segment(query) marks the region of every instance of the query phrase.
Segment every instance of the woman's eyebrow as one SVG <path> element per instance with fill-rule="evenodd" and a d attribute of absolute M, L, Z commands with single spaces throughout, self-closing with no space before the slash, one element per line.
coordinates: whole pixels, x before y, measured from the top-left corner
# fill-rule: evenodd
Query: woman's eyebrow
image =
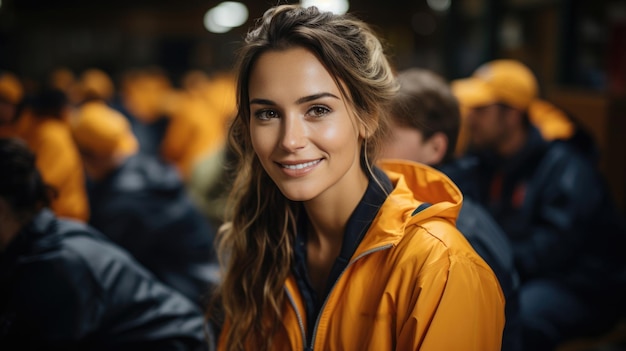
<path fill-rule="evenodd" d="M 316 100 L 325 97 L 331 97 L 336 99 L 340 99 L 337 96 L 331 93 L 327 92 L 323 92 L 321 93 L 315 94 L 303 97 L 296 100 L 296 104 L 300 104 Z"/>
<path fill-rule="evenodd" d="M 249 104 L 269 105 L 275 106 L 276 104 L 276 103 L 270 100 L 266 99 L 255 98 L 250 100 Z"/>
<path fill-rule="evenodd" d="M 326 97 L 332 97 L 330 98 L 340 99 L 339 97 L 331 93 L 325 92 L 321 92 L 323 93 L 319 93 L 303 97 L 296 100 L 296 104 L 300 104 L 312 101 Z M 254 104 L 274 106 L 277 104 L 273 101 L 268 99 L 255 98 L 250 100 L 249 104 Z"/>

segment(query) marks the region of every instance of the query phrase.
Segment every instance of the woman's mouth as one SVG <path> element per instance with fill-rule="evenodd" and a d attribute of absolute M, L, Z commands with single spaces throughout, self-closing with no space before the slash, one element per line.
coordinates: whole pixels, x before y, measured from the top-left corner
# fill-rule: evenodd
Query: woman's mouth
<path fill-rule="evenodd" d="M 321 163 L 323 159 L 318 159 L 316 160 L 297 163 L 278 163 L 282 170 L 284 174 L 290 177 L 298 177 L 303 176 L 314 170 Z"/>
<path fill-rule="evenodd" d="M 281 167 L 292 170 L 298 170 L 306 168 L 311 167 L 321 162 L 321 158 L 317 160 L 295 164 L 284 164 L 280 163 Z"/>

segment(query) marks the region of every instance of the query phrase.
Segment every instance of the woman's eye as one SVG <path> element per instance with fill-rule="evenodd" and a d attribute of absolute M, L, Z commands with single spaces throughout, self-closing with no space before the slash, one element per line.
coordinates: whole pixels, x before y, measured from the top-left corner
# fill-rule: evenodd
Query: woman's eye
<path fill-rule="evenodd" d="M 330 111 L 330 109 L 324 106 L 314 106 L 309 110 L 307 114 L 314 117 L 320 117 L 325 115 L 329 113 Z"/>
<path fill-rule="evenodd" d="M 275 110 L 260 110 L 258 112 L 257 110 L 254 114 L 257 119 L 264 120 L 268 120 L 274 118 L 275 118 L 278 116 Z"/>

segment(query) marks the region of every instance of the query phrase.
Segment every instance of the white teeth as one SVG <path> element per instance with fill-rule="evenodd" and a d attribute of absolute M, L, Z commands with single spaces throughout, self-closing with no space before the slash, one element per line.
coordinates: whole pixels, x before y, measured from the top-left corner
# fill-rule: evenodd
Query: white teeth
<path fill-rule="evenodd" d="M 282 167 L 294 170 L 301 169 L 312 166 L 322 161 L 320 160 L 316 160 L 314 161 L 313 161 L 305 163 L 292 165 L 288 165 L 282 164 Z"/>

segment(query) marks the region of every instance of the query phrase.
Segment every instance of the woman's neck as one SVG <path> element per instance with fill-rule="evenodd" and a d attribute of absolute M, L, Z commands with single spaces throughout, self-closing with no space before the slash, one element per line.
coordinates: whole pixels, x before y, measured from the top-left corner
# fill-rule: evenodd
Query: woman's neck
<path fill-rule="evenodd" d="M 322 297 L 327 288 L 327 283 L 333 266 L 340 253 L 343 238 L 338 236 L 333 237 L 322 235 L 309 235 L 306 246 L 307 258 L 306 266 L 310 282 L 317 293 L 317 295 Z"/>
<path fill-rule="evenodd" d="M 318 294 L 322 295 L 325 290 L 329 275 L 335 262 L 341 251 L 344 236 L 348 221 L 367 189 L 368 179 L 364 173 L 362 178 L 350 183 L 349 190 L 345 187 L 339 188 L 304 203 L 304 207 L 308 218 L 306 252 L 307 250 L 307 268 L 311 282 Z"/>
<path fill-rule="evenodd" d="M 308 234 L 309 239 L 314 237 L 318 237 L 320 242 L 339 242 L 340 245 L 344 234 L 347 222 L 365 193 L 370 179 L 363 173 L 363 177 L 351 184 L 350 189 L 341 188 L 336 191 L 330 192 L 330 191 L 304 203 L 304 207 L 310 224 L 310 228 Z"/>

